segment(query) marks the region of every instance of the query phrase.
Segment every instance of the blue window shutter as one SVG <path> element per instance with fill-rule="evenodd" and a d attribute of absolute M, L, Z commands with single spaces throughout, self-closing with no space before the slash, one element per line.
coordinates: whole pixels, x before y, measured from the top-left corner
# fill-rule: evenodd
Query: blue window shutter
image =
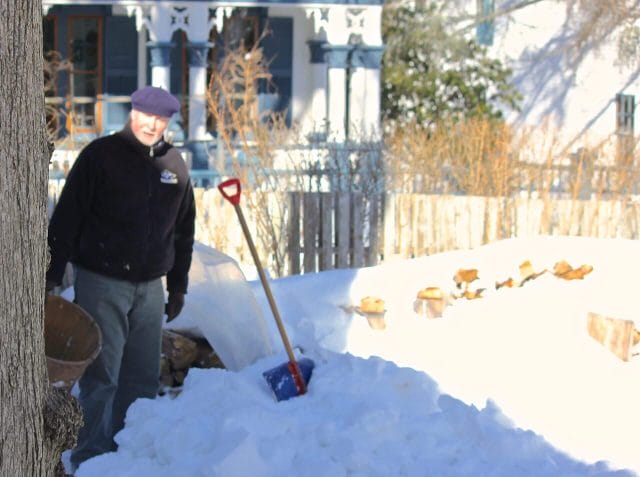
<path fill-rule="evenodd" d="M 110 96 L 128 96 L 137 88 L 138 39 L 134 18 L 122 16 L 105 16 L 104 79 L 102 117 L 102 133 L 107 134 L 120 129 L 127 121 L 130 108 L 128 103 L 117 102 L 108 100 Z"/>
<path fill-rule="evenodd" d="M 488 46 L 493 45 L 495 29 L 495 23 L 493 17 L 491 19 L 479 22 L 476 28 L 476 37 L 479 44 Z M 495 0 L 477 0 L 477 14 L 478 18 L 482 18 L 495 14 Z"/>
<path fill-rule="evenodd" d="M 269 110 L 279 112 L 287 110 L 286 122 L 290 126 L 291 120 L 292 72 L 293 48 L 293 19 L 289 17 L 270 17 L 267 24 L 270 32 L 262 42 L 264 57 L 269 65 L 269 69 L 272 76 L 272 85 L 261 88 L 259 103 L 261 112 Z"/>
<path fill-rule="evenodd" d="M 172 45 L 169 58 L 170 64 L 170 91 L 180 99 L 182 98 L 183 94 L 187 94 L 188 84 L 186 84 L 187 78 L 188 64 L 186 56 L 186 42 L 187 44 L 186 33 L 182 30 L 174 30 L 171 40 Z"/>
<path fill-rule="evenodd" d="M 104 93 L 112 95 L 129 95 L 137 86 L 138 39 L 134 18 L 119 16 L 111 16 L 105 18 L 105 85 L 103 89 Z"/>

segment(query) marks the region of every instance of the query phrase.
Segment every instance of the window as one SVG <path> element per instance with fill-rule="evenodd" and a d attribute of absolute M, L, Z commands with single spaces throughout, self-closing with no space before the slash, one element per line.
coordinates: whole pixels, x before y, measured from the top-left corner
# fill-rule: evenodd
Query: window
<path fill-rule="evenodd" d="M 619 135 L 633 135 L 634 131 L 635 98 L 633 95 L 621 94 L 616 94 L 616 133 Z"/>
<path fill-rule="evenodd" d="M 633 159 L 633 153 L 635 144 L 634 131 L 635 96 L 626 94 L 616 94 L 616 126 L 618 157 L 618 162 L 623 165 L 629 165 Z"/>
<path fill-rule="evenodd" d="M 476 38 L 479 44 L 487 46 L 493 45 L 495 28 L 493 16 L 495 12 L 495 0 L 477 0 L 477 15 Z"/>
<path fill-rule="evenodd" d="M 102 93 L 102 21 L 102 17 L 78 16 L 70 16 L 68 26 L 68 55 L 71 62 L 71 73 L 69 79 L 69 93 L 72 102 L 71 109 L 71 127 L 77 130 L 95 130 L 97 126 L 95 106 L 96 96 Z"/>

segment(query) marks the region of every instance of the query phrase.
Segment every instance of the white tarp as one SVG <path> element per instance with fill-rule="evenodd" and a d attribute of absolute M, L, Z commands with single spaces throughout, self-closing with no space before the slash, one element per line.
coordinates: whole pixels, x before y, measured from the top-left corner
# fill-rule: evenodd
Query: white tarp
<path fill-rule="evenodd" d="M 182 313 L 166 328 L 189 331 L 200 335 L 207 339 L 227 369 L 237 371 L 264 357 L 274 353 L 274 347 L 270 332 L 261 309 L 242 271 L 235 260 L 219 251 L 196 242 L 189 277 L 189 287 Z"/>

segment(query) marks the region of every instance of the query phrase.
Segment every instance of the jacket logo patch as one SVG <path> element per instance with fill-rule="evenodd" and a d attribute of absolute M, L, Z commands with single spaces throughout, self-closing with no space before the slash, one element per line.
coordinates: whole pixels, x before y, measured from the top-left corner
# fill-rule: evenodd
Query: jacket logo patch
<path fill-rule="evenodd" d="M 162 183 L 169 184 L 177 184 L 178 182 L 178 178 L 176 174 L 166 169 L 161 172 L 160 179 L 161 184 Z"/>

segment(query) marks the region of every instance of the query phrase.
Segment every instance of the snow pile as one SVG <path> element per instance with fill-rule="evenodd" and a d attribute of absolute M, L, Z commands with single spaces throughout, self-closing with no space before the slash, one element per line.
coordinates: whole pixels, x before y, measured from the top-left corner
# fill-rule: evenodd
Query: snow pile
<path fill-rule="evenodd" d="M 504 241 L 474 250 L 448 253 L 358 270 L 340 270 L 274 280 L 273 289 L 292 341 L 317 363 L 306 395 L 277 403 L 261 373 L 287 361 L 284 352 L 262 359 L 239 372 L 191 369 L 181 395 L 135 402 L 129 410 L 125 429 L 117 435 L 118 451 L 89 460 L 78 469 L 76 476 L 299 476 L 539 476 L 640 475 L 640 457 L 635 434 L 640 427 L 640 359 L 622 362 L 586 334 L 586 311 L 595 311 L 637 320 L 633 273 L 640 263 L 640 244 L 634 241 L 561 238 Z M 494 290 L 490 285 L 483 300 L 456 300 L 440 319 L 428 320 L 414 313 L 412 306 L 416 291 L 428 285 L 447 287 L 456 268 L 476 266 L 485 285 L 514 274 L 521 262 L 528 259 L 539 270 L 563 258 L 573 265 L 592 264 L 595 270 L 583 280 L 565 281 L 547 273 L 519 288 Z M 385 299 L 387 329 L 373 331 L 363 317 L 348 311 L 364 295 L 376 295 Z M 251 284 L 268 321 L 271 316 L 258 281 Z M 202 309 L 217 307 L 213 303 L 200 303 Z M 275 344 L 281 344 L 270 322 Z"/>

